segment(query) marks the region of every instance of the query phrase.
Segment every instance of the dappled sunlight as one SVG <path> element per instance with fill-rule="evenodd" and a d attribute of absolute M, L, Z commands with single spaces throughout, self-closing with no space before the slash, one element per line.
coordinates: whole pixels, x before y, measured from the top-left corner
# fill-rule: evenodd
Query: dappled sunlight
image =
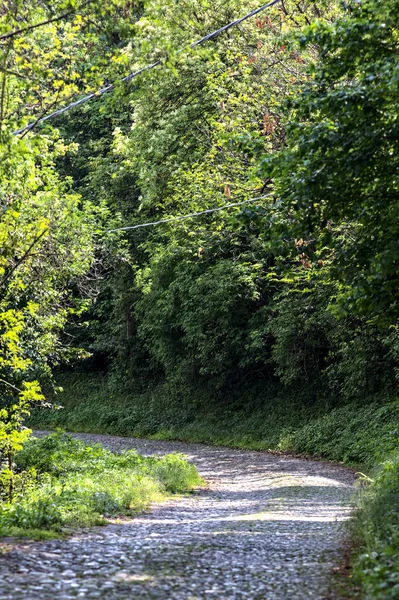
<path fill-rule="evenodd" d="M 343 521 L 350 518 L 350 513 L 343 515 L 337 515 L 337 513 L 328 509 L 325 509 L 324 514 L 320 514 L 320 507 L 315 507 L 314 514 L 305 514 L 298 512 L 298 514 L 294 514 L 289 512 L 279 511 L 265 511 L 263 512 L 236 516 L 229 519 L 232 521 L 279 521 L 324 522 L 330 522 Z"/>
<path fill-rule="evenodd" d="M 237 597 L 237 590 L 257 590 L 249 598 L 258 600 L 319 597 L 314 593 L 323 586 L 328 569 L 340 558 L 344 521 L 350 517 L 350 499 L 354 477 L 349 471 L 335 465 L 284 457 L 276 457 L 266 453 L 246 452 L 169 442 L 151 442 L 144 440 L 124 440 L 117 438 L 118 448 L 145 447 L 147 454 L 160 454 L 181 450 L 191 457 L 208 484 L 194 494 L 183 495 L 152 506 L 151 510 L 131 518 L 115 519 L 111 525 L 80 534 L 66 541 L 47 542 L 36 558 L 45 570 L 47 563 L 57 575 L 54 589 L 64 590 L 78 582 L 83 590 L 87 581 L 96 594 L 98 584 L 105 594 L 114 589 L 114 598 L 177 598 L 176 589 L 187 598 L 203 598 L 206 590 L 206 597 L 227 600 Z M 16 556 L 15 571 L 10 577 L 24 584 L 26 564 L 30 564 L 26 551 L 22 547 Z M 109 576 L 98 579 L 98 572 L 105 569 Z M 41 574 L 40 585 L 47 585 Z M 108 438 L 93 436 L 102 441 Z"/>
<path fill-rule="evenodd" d="M 151 523 L 164 526 L 185 525 L 200 525 L 206 523 L 275 521 L 290 521 L 330 523 L 344 521 L 350 518 L 352 509 L 349 503 L 346 507 L 339 498 L 328 496 L 329 489 L 345 488 L 349 486 L 337 481 L 319 477 L 308 477 L 312 484 L 305 485 L 301 479 L 288 476 L 282 476 L 265 486 L 262 480 L 261 485 L 251 487 L 247 480 L 245 489 L 235 491 L 234 486 L 225 485 L 218 493 L 216 505 L 214 495 L 210 498 L 203 492 L 201 512 L 196 509 L 185 511 L 181 506 L 175 519 L 173 512 L 169 511 L 167 517 L 163 518 L 163 507 L 154 508 L 151 517 Z M 135 519 L 135 523 L 140 522 L 144 524 L 148 521 L 148 515 Z"/>
<path fill-rule="evenodd" d="M 135 583 L 140 583 L 154 581 L 155 577 L 151 575 L 143 573 L 142 574 L 138 574 L 121 571 L 115 574 L 111 579 L 116 582 Z"/>

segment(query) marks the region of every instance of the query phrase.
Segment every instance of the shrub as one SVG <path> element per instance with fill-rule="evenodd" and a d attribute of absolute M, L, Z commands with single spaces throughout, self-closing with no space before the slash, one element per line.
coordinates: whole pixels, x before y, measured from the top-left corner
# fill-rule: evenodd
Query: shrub
<path fill-rule="evenodd" d="M 5 534 L 17 530 L 46 530 L 61 531 L 66 527 L 86 526 L 105 523 L 104 517 L 127 514 L 144 510 L 154 501 L 162 498 L 167 493 L 188 491 L 202 482 L 194 466 L 190 464 L 180 455 L 168 455 L 164 457 L 142 457 L 133 449 L 117 455 L 99 445 L 89 446 L 61 431 L 41 439 L 31 438 L 17 457 L 17 468 L 25 475 L 25 484 L 13 501 L 0 503 L 0 533 Z"/>
<path fill-rule="evenodd" d="M 357 532 L 360 543 L 361 551 L 355 563 L 355 573 L 365 591 L 365 598 L 383 598 L 387 600 L 396 600 L 399 596 L 399 454 L 395 454 L 385 461 L 377 473 L 371 485 L 362 497 L 361 508 L 357 517 Z"/>

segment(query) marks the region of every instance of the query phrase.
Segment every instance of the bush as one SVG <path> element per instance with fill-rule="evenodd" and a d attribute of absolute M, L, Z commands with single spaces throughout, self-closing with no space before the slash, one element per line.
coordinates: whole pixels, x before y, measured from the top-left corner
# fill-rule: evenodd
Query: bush
<path fill-rule="evenodd" d="M 100 471 L 110 467 L 131 468 L 146 464 L 149 460 L 142 457 L 134 450 L 130 450 L 119 455 L 111 452 L 99 444 L 89 446 L 78 440 L 60 431 L 54 434 L 38 439 L 32 438 L 19 453 L 16 458 L 16 463 L 19 470 L 25 470 L 33 468 L 42 473 L 51 473 L 57 476 L 68 473 L 87 471 L 93 472 Z"/>
<path fill-rule="evenodd" d="M 117 455 L 99 445 L 89 446 L 62 432 L 58 432 L 47 437 L 29 440 L 17 458 L 17 467 L 21 473 L 29 473 L 29 486 L 25 477 L 25 485 L 18 490 L 13 501 L 0 503 L 0 531 L 3 535 L 15 530 L 46 530 L 61 531 L 66 527 L 87 526 L 104 523 L 104 517 L 127 514 L 144 510 L 154 501 L 162 498 L 168 493 L 188 491 L 202 482 L 194 466 L 190 464 L 180 455 L 169 455 L 162 457 L 142 457 L 133 449 Z"/>
<path fill-rule="evenodd" d="M 286 450 L 293 450 L 304 453 L 369 468 L 382 460 L 390 452 L 399 446 L 399 401 L 395 400 L 382 406 L 375 403 L 365 406 L 354 404 L 335 409 L 314 419 L 289 433 L 279 442 L 279 449 Z"/>
<path fill-rule="evenodd" d="M 168 492 L 177 493 L 189 489 L 196 480 L 196 469 L 194 465 L 188 464 L 182 455 L 167 455 L 155 464 L 152 471 Z"/>
<path fill-rule="evenodd" d="M 357 517 L 357 532 L 360 544 L 360 552 L 355 564 L 355 573 L 365 592 L 365 598 L 383 598 L 387 600 L 396 600 L 399 596 L 399 454 L 394 454 L 391 458 L 385 461 L 377 473 L 371 485 L 362 497 L 361 508 Z"/>

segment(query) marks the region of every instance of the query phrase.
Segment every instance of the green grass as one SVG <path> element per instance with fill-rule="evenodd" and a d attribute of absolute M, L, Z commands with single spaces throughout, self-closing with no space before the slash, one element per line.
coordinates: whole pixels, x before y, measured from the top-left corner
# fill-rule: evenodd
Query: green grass
<path fill-rule="evenodd" d="M 117 394 L 105 379 L 80 375 L 65 375 L 63 383 L 66 392 L 61 396 L 64 409 L 56 411 L 37 411 L 33 414 L 30 425 L 39 428 L 55 428 L 61 426 L 70 430 L 103 433 L 125 436 L 150 437 L 154 439 L 177 439 L 190 442 L 202 442 L 240 448 L 291 452 L 341 462 L 371 475 L 370 484 L 360 495 L 358 516 L 355 523 L 356 549 L 353 556 L 353 578 L 361 588 L 365 599 L 388 599 L 399 598 L 399 405 L 398 399 L 376 397 L 335 407 L 332 402 L 308 399 L 305 390 L 287 391 L 273 385 L 263 386 L 254 385 L 233 397 L 214 400 L 206 389 L 195 392 L 168 385 L 155 387 L 141 394 L 129 394 L 121 389 Z"/>
<path fill-rule="evenodd" d="M 28 426 L 45 429 L 63 428 L 75 432 L 91 432 L 133 437 L 148 437 L 156 439 L 174 439 L 258 450 L 276 450 L 301 453 L 332 460 L 365 469 L 370 469 L 399 447 L 399 399 L 389 401 L 377 397 L 363 402 L 334 407 L 326 403 L 320 408 L 320 402 L 312 402 L 295 391 L 288 392 L 276 386 L 253 386 L 235 397 L 216 401 L 207 395 L 207 389 L 196 392 L 161 385 L 141 394 L 130 394 L 122 390 L 116 393 L 103 377 L 68 375 L 61 382 L 66 390 L 56 399 L 65 407 L 61 410 L 35 410 Z"/>
<path fill-rule="evenodd" d="M 49 536 L 59 535 L 80 527 L 106 524 L 108 517 L 130 515 L 147 509 L 153 501 L 161 500 L 169 494 L 189 491 L 203 482 L 194 467 L 179 455 L 167 455 L 163 457 L 142 457 L 133 449 L 117 455 L 99 445 L 90 446 L 63 433 L 59 432 L 40 439 L 31 438 L 16 458 L 17 473 L 15 480 L 16 491 L 11 502 L 6 499 L 5 490 L 0 505 L 0 535 L 23 536 L 44 539 Z"/>
<path fill-rule="evenodd" d="M 59 531 L 52 530 L 36 529 L 31 529 L 22 527 L 8 526 L 2 526 L 0 529 L 0 537 L 9 537 L 19 539 L 27 539 L 35 541 L 42 541 L 54 539 L 61 539 L 65 537 L 65 534 Z M 0 555 L 1 553 L 1 547 L 0 549 Z"/>
<path fill-rule="evenodd" d="M 355 534 L 358 538 L 359 549 L 354 562 L 354 573 L 356 578 L 362 585 L 365 599 L 374 599 L 397 600 L 399 596 L 399 454 L 394 454 L 375 470 L 371 484 L 363 494 L 360 501 L 360 508 L 355 521 Z"/>

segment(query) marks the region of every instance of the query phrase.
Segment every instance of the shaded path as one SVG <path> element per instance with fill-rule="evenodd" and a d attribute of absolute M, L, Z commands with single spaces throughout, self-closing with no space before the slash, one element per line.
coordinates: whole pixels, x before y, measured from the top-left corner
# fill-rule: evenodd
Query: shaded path
<path fill-rule="evenodd" d="M 160 442 L 82 434 L 84 441 L 102 443 L 113 450 L 137 448 L 142 454 L 184 452 L 208 481 L 208 488 L 196 494 L 156 506 L 152 511 L 127 522 L 93 530 L 70 539 L 36 543 L 20 543 L 5 555 L 0 555 L 0 598 L 18 600 L 65 600 L 75 598 L 122 600 L 148 599 L 169 600 L 303 600 L 313 598 L 320 600 L 326 596 L 330 570 L 342 557 L 343 521 L 347 519 L 354 475 L 345 468 L 325 463 L 261 453 L 174 442 Z"/>

